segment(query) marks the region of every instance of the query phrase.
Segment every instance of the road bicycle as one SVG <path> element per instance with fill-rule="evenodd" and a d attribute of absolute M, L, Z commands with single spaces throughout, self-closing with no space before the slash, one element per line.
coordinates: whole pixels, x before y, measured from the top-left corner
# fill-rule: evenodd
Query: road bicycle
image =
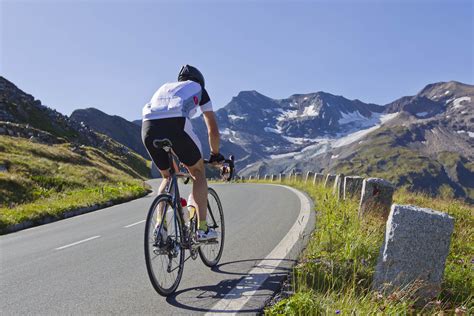
<path fill-rule="evenodd" d="M 188 172 L 184 170 L 177 157 L 172 150 L 172 142 L 167 139 L 157 139 L 152 143 L 156 148 L 163 149 L 167 153 L 170 167 L 170 180 L 167 185 L 164 193 L 158 195 L 154 200 L 148 212 L 145 228 L 144 241 L 145 258 L 148 275 L 153 286 L 158 293 L 163 296 L 168 296 L 175 292 L 180 282 L 183 272 L 185 262 L 189 257 L 185 259 L 185 251 L 189 250 L 191 258 L 195 260 L 198 255 L 206 266 L 213 267 L 220 261 L 223 251 L 225 236 L 225 228 L 223 208 L 217 193 L 214 189 L 208 187 L 207 218 L 208 227 L 214 229 L 218 235 L 217 239 L 201 242 L 197 241 L 198 216 L 195 212 L 188 217 L 184 215 L 186 205 L 185 200 L 181 198 L 178 185 L 178 178 L 183 179 L 185 184 L 192 178 Z M 220 175 L 223 180 L 230 181 L 234 173 L 234 158 L 232 156 L 218 164 L 211 164 L 220 169 Z"/>

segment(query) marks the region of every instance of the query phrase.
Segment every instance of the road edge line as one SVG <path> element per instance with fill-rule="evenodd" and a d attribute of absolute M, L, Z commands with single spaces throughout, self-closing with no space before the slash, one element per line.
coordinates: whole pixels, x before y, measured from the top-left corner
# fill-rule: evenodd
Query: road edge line
<path fill-rule="evenodd" d="M 290 253 L 299 241 L 301 236 L 307 229 L 310 222 L 311 212 L 313 202 L 309 197 L 302 192 L 289 186 L 276 184 L 262 184 L 283 187 L 295 193 L 299 199 L 301 204 L 301 208 L 296 220 L 288 232 L 271 252 L 264 259 L 259 262 L 257 266 L 248 272 L 248 275 L 267 275 L 258 279 L 258 288 L 250 292 L 246 292 L 245 296 L 240 295 L 243 287 L 248 280 L 244 278 L 236 285 L 226 295 L 210 308 L 210 312 L 205 315 L 214 315 L 222 313 L 230 313 L 227 311 L 234 311 L 231 315 L 235 314 L 244 307 L 249 300 L 277 268 Z M 302 245 L 301 250 L 303 249 L 304 245 Z M 235 299 L 236 296 L 240 298 Z"/>

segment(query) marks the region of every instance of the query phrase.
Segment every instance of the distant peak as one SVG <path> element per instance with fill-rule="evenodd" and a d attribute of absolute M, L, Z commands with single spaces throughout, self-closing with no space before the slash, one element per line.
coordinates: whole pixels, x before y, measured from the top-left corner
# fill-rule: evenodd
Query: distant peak
<path fill-rule="evenodd" d="M 240 91 L 236 97 L 233 97 L 233 99 L 238 100 L 246 100 L 250 102 L 252 102 L 252 100 L 269 101 L 270 101 L 274 100 L 262 94 L 255 90 L 243 90 L 245 91 Z"/>
<path fill-rule="evenodd" d="M 442 82 L 437 82 L 426 85 L 418 94 L 424 94 L 430 91 L 435 89 L 442 88 L 448 89 L 458 87 L 472 87 L 472 85 L 466 84 L 458 81 L 450 80 L 452 81 Z"/>
<path fill-rule="evenodd" d="M 294 94 L 289 97 L 289 99 L 304 98 L 312 98 L 318 96 L 322 98 L 327 97 L 337 97 L 336 95 L 326 92 L 322 91 L 318 91 L 316 92 L 307 93 L 301 94 Z"/>
<path fill-rule="evenodd" d="M 75 110 L 71 113 L 74 114 L 82 113 L 95 114 L 105 114 L 105 113 L 98 109 L 93 107 L 86 107 L 88 108 L 78 109 Z"/>
<path fill-rule="evenodd" d="M 240 91 L 237 96 L 237 97 L 254 96 L 264 96 L 255 90 L 243 90 L 245 91 Z"/>

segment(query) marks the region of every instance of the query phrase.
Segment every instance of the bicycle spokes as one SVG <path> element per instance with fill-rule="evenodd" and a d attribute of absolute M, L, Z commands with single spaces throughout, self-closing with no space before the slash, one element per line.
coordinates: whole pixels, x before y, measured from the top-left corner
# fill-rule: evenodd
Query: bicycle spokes
<path fill-rule="evenodd" d="M 171 202 L 169 196 L 164 195 L 157 197 L 151 207 L 147 218 L 145 232 L 145 257 L 149 276 L 152 283 L 157 292 L 163 295 L 168 295 L 172 293 L 178 285 L 181 278 L 184 264 L 184 250 L 181 245 L 182 235 L 182 228 L 181 223 L 176 211 Z"/>

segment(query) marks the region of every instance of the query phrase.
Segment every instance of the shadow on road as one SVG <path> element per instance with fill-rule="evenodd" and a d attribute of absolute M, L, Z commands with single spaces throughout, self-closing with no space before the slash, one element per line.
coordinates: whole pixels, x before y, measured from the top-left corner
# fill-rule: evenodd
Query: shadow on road
<path fill-rule="evenodd" d="M 235 276 L 221 281 L 219 283 L 211 285 L 207 285 L 179 290 L 173 295 L 167 298 L 167 302 L 175 307 L 194 312 L 234 313 L 238 312 L 247 313 L 257 313 L 261 310 L 266 300 L 276 291 L 281 287 L 281 283 L 291 270 L 291 266 L 296 262 L 295 260 L 279 259 L 265 259 L 265 265 L 257 265 L 263 259 L 249 259 L 223 263 L 211 268 L 214 272 Z M 245 304 L 244 309 L 238 310 L 233 310 L 213 309 L 214 305 L 221 300 L 231 301 L 238 299 L 244 298 L 251 295 L 252 300 Z M 256 267 L 261 268 L 274 268 L 275 272 L 270 274 L 264 273 L 250 274 L 249 271 Z M 267 264 L 272 261 L 278 262 L 283 261 L 283 264 L 277 267 Z"/>

